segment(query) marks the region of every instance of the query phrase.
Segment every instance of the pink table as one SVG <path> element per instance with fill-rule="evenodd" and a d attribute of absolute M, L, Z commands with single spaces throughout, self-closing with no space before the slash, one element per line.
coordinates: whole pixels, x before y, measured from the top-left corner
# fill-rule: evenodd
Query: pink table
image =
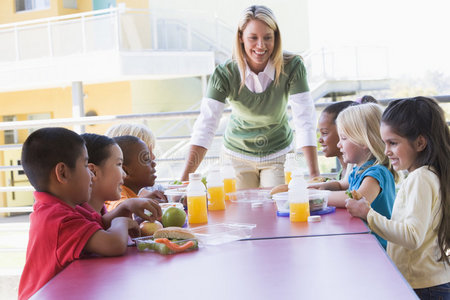
<path fill-rule="evenodd" d="M 34 295 L 33 299 L 192 299 L 374 299 L 417 299 L 413 291 L 393 265 L 374 237 L 368 234 L 315 237 L 238 241 L 218 246 L 203 247 L 198 251 L 167 256 L 152 253 L 138 252 L 136 248 L 130 248 L 125 256 L 113 258 L 94 258 L 75 261 Z"/>
<path fill-rule="evenodd" d="M 250 203 L 239 203 L 227 202 L 226 210 L 222 211 L 208 211 L 208 224 L 227 223 L 251 223 L 257 225 L 252 234 L 251 239 L 295 237 L 333 235 L 352 234 L 369 233 L 370 231 L 363 221 L 358 218 L 354 218 L 344 209 L 336 209 L 336 212 L 322 216 L 321 222 L 311 223 L 305 222 L 291 223 L 288 217 L 281 217 L 277 216 L 275 203 L 270 202 L 264 203 L 262 207 L 258 207 L 252 208 Z M 190 225 L 190 227 L 195 227 L 198 225 Z"/>

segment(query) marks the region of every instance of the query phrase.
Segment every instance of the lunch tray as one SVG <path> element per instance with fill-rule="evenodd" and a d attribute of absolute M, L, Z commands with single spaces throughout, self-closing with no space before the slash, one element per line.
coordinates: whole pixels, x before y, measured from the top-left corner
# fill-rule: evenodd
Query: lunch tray
<path fill-rule="evenodd" d="M 334 213 L 336 208 L 333 206 L 327 206 L 326 208 L 321 210 L 310 212 L 310 215 L 323 215 L 327 214 Z M 283 212 L 277 211 L 277 216 L 284 217 L 289 217 L 289 212 Z"/>

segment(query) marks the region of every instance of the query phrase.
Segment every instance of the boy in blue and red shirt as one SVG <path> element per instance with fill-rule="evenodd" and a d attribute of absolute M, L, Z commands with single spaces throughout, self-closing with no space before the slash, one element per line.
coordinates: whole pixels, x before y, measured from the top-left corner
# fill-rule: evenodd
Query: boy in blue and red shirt
<path fill-rule="evenodd" d="M 43 128 L 32 133 L 25 142 L 22 149 L 22 164 L 25 172 L 30 182 L 36 190 L 34 194 L 35 200 L 34 211 L 30 216 L 30 227 L 25 266 L 19 283 L 19 299 L 27 299 L 31 296 L 57 274 L 73 261 L 89 253 L 107 256 L 123 255 L 126 251 L 129 231 L 139 232 L 137 223 L 130 218 L 122 217 L 114 218 L 109 228 L 105 231 L 97 220 L 93 219 L 89 212 L 77 208 L 89 199 L 91 190 L 91 173 L 88 168 L 88 157 L 84 141 L 79 135 L 72 131 L 62 128 Z"/>

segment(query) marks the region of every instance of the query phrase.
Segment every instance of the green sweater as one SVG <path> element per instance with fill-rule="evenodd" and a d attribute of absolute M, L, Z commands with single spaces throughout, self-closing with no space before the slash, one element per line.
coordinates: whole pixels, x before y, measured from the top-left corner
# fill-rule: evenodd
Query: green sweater
<path fill-rule="evenodd" d="M 230 60 L 217 67 L 209 81 L 206 97 L 217 100 L 224 104 L 227 98 L 233 110 L 224 137 L 224 143 L 225 147 L 235 152 L 250 156 L 263 157 L 277 152 L 289 146 L 293 139 L 293 132 L 288 123 L 287 108 L 288 96 L 309 91 L 305 67 L 300 57 L 296 56 L 284 65 L 284 71 L 280 76 L 278 84 L 273 81 L 263 93 L 253 93 L 244 85 L 239 93 L 241 79 L 238 64 L 234 61 Z"/>

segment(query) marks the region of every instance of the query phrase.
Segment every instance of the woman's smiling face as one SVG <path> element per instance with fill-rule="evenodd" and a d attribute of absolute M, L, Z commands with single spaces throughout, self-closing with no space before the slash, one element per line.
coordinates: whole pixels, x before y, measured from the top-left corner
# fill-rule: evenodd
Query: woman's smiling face
<path fill-rule="evenodd" d="M 252 20 L 247 23 L 245 28 L 242 33 L 241 40 L 243 44 L 246 56 L 247 63 L 252 71 L 256 73 L 262 72 L 266 66 L 273 52 L 275 43 L 275 34 L 273 30 L 263 22 L 258 20 Z"/>

